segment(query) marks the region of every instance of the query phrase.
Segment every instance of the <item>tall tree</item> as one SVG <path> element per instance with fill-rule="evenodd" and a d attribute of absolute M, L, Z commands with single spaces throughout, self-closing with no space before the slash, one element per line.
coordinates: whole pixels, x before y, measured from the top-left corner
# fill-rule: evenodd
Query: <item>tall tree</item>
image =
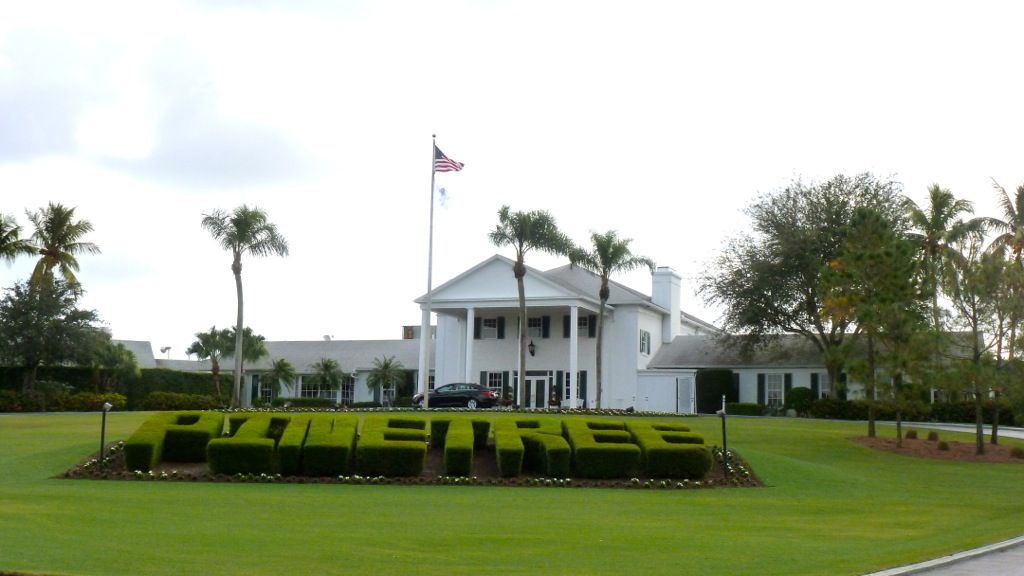
<path fill-rule="evenodd" d="M 928 204 L 922 208 L 907 198 L 909 222 L 913 229 L 907 236 L 914 242 L 921 254 L 923 287 L 931 299 L 932 328 L 936 334 L 942 333 L 941 310 L 938 302 L 944 270 L 950 265 L 951 258 L 956 258 L 957 252 L 950 246 L 969 237 L 983 237 L 985 218 L 975 218 L 964 221 L 963 216 L 973 213 L 973 206 L 970 201 L 956 198 L 949 190 L 941 188 L 938 184 L 933 184 L 928 191 Z"/>
<path fill-rule="evenodd" d="M 230 331 L 226 329 L 218 329 L 213 325 L 208 331 L 195 334 L 196 339 L 185 352 L 189 355 L 195 354 L 199 360 L 209 359 L 211 363 L 211 372 L 214 385 L 219 399 L 223 397 L 220 381 L 220 361 L 233 347 L 232 336 Z"/>
<path fill-rule="evenodd" d="M 95 334 L 99 331 L 96 311 L 79 309 L 77 304 L 81 291 L 63 280 L 57 279 L 52 282 L 45 282 L 36 288 L 25 282 L 19 282 L 7 290 L 0 302 L 0 360 L 24 367 L 23 389 L 29 390 L 33 389 L 37 370 L 40 365 L 57 365 L 80 360 L 80 350 L 92 348 Z"/>
<path fill-rule="evenodd" d="M 783 189 L 763 196 L 747 210 L 753 232 L 731 239 L 722 253 L 699 281 L 699 291 L 708 303 L 725 307 L 724 328 L 727 333 L 743 335 L 736 337 L 747 351 L 765 344 L 781 333 L 799 334 L 817 348 L 829 373 L 830 385 L 837 389 L 840 385 L 840 375 L 845 362 L 847 332 L 853 327 L 851 318 L 840 313 L 828 313 L 823 306 L 822 272 L 839 254 L 846 228 L 856 207 L 873 208 L 900 230 L 906 225 L 897 183 L 880 180 L 868 173 L 852 177 L 839 175 L 824 183 L 807 185 L 798 181 Z"/>
<path fill-rule="evenodd" d="M 489 240 L 497 247 L 512 246 L 516 252 L 516 259 L 513 271 L 517 283 L 519 304 L 519 377 L 521 405 L 525 406 L 528 402 L 529 392 L 525 384 L 528 322 L 524 282 L 526 273 L 525 258 L 526 253 L 533 250 L 560 255 L 567 255 L 573 247 L 571 240 L 559 230 L 553 217 L 545 211 L 539 210 L 527 212 L 512 212 L 508 206 L 503 206 L 498 213 L 498 223 L 495 229 L 489 233 Z"/>
<path fill-rule="evenodd" d="M 396 360 L 394 356 L 388 356 L 375 358 L 373 367 L 367 377 L 367 387 L 371 390 L 378 388 L 381 390 L 381 397 L 384 398 L 385 390 L 392 387 L 396 389 L 405 380 L 405 371 L 404 367 L 400 361 Z"/>
<path fill-rule="evenodd" d="M 76 256 L 80 254 L 100 254 L 100 249 L 96 244 L 82 240 L 88 233 L 93 231 L 93 225 L 87 220 L 75 220 L 75 208 L 68 208 L 61 204 L 50 202 L 46 208 L 27 214 L 35 229 L 31 239 L 40 257 L 31 277 L 31 284 L 38 287 L 45 281 L 53 279 L 55 269 L 72 289 L 80 290 L 81 286 L 75 274 L 80 269 Z"/>
<path fill-rule="evenodd" d="M 271 369 L 267 372 L 266 377 L 276 386 L 280 386 L 282 382 L 289 387 L 294 389 L 297 373 L 293 365 L 285 358 L 276 359 L 271 362 Z M 298 397 L 299 393 L 296 389 L 293 394 Z"/>
<path fill-rule="evenodd" d="M 25 255 L 34 255 L 38 253 L 29 240 L 21 237 L 22 230 L 13 216 L 0 213 L 0 259 L 4 260 L 11 264 L 18 256 Z"/>
<path fill-rule="evenodd" d="M 101 376 L 101 392 L 112 392 L 125 380 L 139 377 L 141 372 L 134 353 L 121 343 L 115 344 L 107 340 L 95 358 L 95 366 L 99 369 Z"/>
<path fill-rule="evenodd" d="M 999 201 L 1002 212 L 1002 218 L 986 218 L 986 225 L 997 234 L 990 244 L 989 250 L 1005 250 L 1010 252 L 1012 261 L 1018 266 L 1022 266 L 1022 251 L 1024 251 L 1024 185 L 1018 186 L 1012 199 L 1004 187 L 993 180 L 993 185 L 999 196 Z M 1008 359 L 1012 361 L 1015 357 L 1017 328 L 1022 318 L 1015 312 L 1008 319 L 1010 333 L 1008 351 Z M 1018 291 L 1016 296 L 1021 297 Z"/>
<path fill-rule="evenodd" d="M 632 240 L 619 238 L 616 231 L 612 230 L 602 234 L 596 232 L 591 234 L 591 245 L 589 249 L 577 248 L 570 252 L 571 263 L 599 275 L 601 282 L 599 292 L 600 302 L 596 335 L 596 407 L 601 410 L 603 385 L 602 370 L 603 346 L 603 327 L 607 301 L 610 293 L 609 280 L 612 274 L 628 272 L 641 267 L 648 267 L 653 274 L 655 266 L 654 262 L 649 258 L 632 254 L 629 246 Z"/>
<path fill-rule="evenodd" d="M 237 303 L 237 316 L 235 328 L 235 350 L 243 350 L 243 294 L 241 276 L 242 267 L 241 260 L 244 253 L 259 257 L 273 255 L 286 256 L 288 252 L 288 245 L 286 240 L 278 231 L 276 226 L 268 220 L 266 213 L 257 207 L 251 208 L 243 204 L 230 213 L 219 209 L 203 217 L 202 225 L 221 246 L 232 253 L 232 262 L 231 269 L 235 279 Z M 235 355 L 234 384 L 233 389 L 232 406 L 236 407 L 240 406 L 242 367 L 242 355 Z"/>
<path fill-rule="evenodd" d="M 311 366 L 312 373 L 309 377 L 309 383 L 322 389 L 338 390 L 340 387 L 346 375 L 341 368 L 337 361 L 329 358 L 323 358 Z"/>
<path fill-rule="evenodd" d="M 968 391 L 973 397 L 975 405 L 976 429 L 976 454 L 983 454 L 985 449 L 983 421 L 983 402 L 988 393 L 987 381 L 990 376 L 991 352 L 1000 336 L 993 332 L 996 321 L 994 293 L 999 289 L 1000 278 L 998 268 L 994 265 L 995 257 L 994 253 L 982 254 L 981 240 L 972 238 L 957 244 L 961 256 L 946 275 L 946 290 L 955 312 L 953 319 L 954 326 L 966 332 L 966 342 L 960 342 L 961 358 L 953 360 L 960 365 L 966 378 Z"/>

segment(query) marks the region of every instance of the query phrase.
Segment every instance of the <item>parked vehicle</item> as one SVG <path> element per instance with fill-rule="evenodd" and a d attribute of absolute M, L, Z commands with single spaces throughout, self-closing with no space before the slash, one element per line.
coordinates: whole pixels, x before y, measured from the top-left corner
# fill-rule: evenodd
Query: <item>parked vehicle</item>
<path fill-rule="evenodd" d="M 430 408 L 443 407 L 465 407 L 473 409 L 493 407 L 499 400 L 496 394 L 487 388 L 474 383 L 451 383 L 436 388 L 430 391 L 428 404 Z M 422 408 L 423 396 L 420 392 L 413 397 L 413 406 Z"/>

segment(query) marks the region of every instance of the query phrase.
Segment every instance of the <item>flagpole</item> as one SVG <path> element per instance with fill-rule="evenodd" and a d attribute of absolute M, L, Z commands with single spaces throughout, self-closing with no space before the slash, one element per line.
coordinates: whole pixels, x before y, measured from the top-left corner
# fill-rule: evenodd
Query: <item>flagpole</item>
<path fill-rule="evenodd" d="M 430 368 L 429 351 L 429 344 L 431 336 L 432 280 L 432 255 L 433 233 L 435 176 L 436 172 L 435 160 L 436 140 L 436 134 L 432 134 L 431 159 L 431 189 L 430 194 L 428 255 L 427 291 L 426 307 L 421 317 L 419 373 L 421 377 L 421 388 L 423 396 L 422 407 L 425 409 L 429 408 L 429 372 Z"/>

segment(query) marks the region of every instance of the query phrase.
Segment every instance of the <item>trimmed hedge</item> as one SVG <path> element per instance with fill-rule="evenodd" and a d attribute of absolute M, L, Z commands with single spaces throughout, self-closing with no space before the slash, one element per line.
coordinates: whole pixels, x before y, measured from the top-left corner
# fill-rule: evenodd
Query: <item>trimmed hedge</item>
<path fill-rule="evenodd" d="M 519 435 L 524 449 L 523 468 L 530 471 L 535 471 L 546 477 L 555 478 L 566 478 L 570 477 L 572 458 L 572 451 L 568 443 L 563 437 L 541 433 L 524 433 Z"/>
<path fill-rule="evenodd" d="M 380 475 L 389 476 L 418 476 L 422 471 L 425 463 L 427 443 L 426 421 L 422 418 L 371 416 L 365 419 L 356 449 L 356 466 L 360 473 L 372 476 Z"/>
<path fill-rule="evenodd" d="M 161 462 L 163 452 L 166 427 L 176 415 L 172 413 L 158 413 L 147 419 L 125 442 L 125 449 L 126 468 L 130 470 L 151 471 Z"/>
<path fill-rule="evenodd" d="M 196 414 L 180 414 L 167 425 L 164 443 L 163 460 L 174 462 L 206 462 L 206 446 L 210 441 L 221 437 L 223 431 L 224 421 L 223 414 L 218 412 L 203 412 Z"/>
<path fill-rule="evenodd" d="M 764 414 L 765 406 L 761 404 L 753 403 L 727 403 L 726 408 L 727 414 L 732 415 L 760 416 Z"/>
<path fill-rule="evenodd" d="M 571 466 L 571 448 L 562 436 L 561 420 L 554 419 L 516 418 L 499 420 L 495 426 L 495 446 L 500 474 L 505 477 L 517 476 L 525 470 L 551 477 L 568 477 Z"/>
<path fill-rule="evenodd" d="M 244 420 L 231 437 L 212 440 L 207 446 L 207 457 L 211 472 L 218 474 L 257 473 L 272 473 L 274 469 L 274 456 L 276 440 L 272 435 L 272 430 L 279 429 L 283 432 L 287 419 L 269 414 L 253 414 Z M 230 422 L 233 426 L 236 420 L 233 416 Z"/>
<path fill-rule="evenodd" d="M 641 467 L 641 448 L 631 442 L 631 436 L 622 422 L 573 420 L 566 419 L 562 423 L 565 435 L 573 451 L 574 468 L 577 476 L 594 479 L 628 477 Z"/>
<path fill-rule="evenodd" d="M 285 476 L 292 476 L 300 474 L 303 452 L 303 446 L 306 440 L 311 418 L 334 418 L 330 415 L 295 414 L 290 416 L 289 424 L 284 430 L 278 442 L 277 451 L 279 473 Z"/>
<path fill-rule="evenodd" d="M 497 462 L 500 476 L 505 477 L 513 477 L 521 474 L 525 448 L 519 433 L 513 429 L 500 429 L 495 431 L 495 446 Z"/>
<path fill-rule="evenodd" d="M 628 422 L 627 427 L 633 440 L 641 448 L 642 464 L 647 476 L 653 478 L 701 478 L 709 472 L 712 466 L 712 457 L 710 449 L 704 445 L 704 439 L 701 435 L 689 432 L 686 426 L 662 426 L 645 422 Z"/>
<path fill-rule="evenodd" d="M 275 407 L 282 407 L 286 404 L 293 408 L 330 408 L 338 405 L 334 400 L 324 398 L 286 397 L 277 397 L 272 399 L 271 405 Z"/>
<path fill-rule="evenodd" d="M 316 417 L 309 423 L 309 432 L 302 453 L 302 466 L 303 474 L 309 476 L 336 476 L 348 473 L 355 448 L 357 417 L 349 415 L 341 415 L 336 417 Z"/>
<path fill-rule="evenodd" d="M 222 406 L 221 402 L 211 395 L 156 391 L 151 393 L 140 403 L 139 407 L 144 410 L 209 410 L 216 409 Z"/>
<path fill-rule="evenodd" d="M 466 419 L 454 419 L 447 428 L 444 443 L 444 463 L 446 475 L 455 476 L 471 476 L 474 451 L 474 435 L 473 427 L 470 421 Z"/>

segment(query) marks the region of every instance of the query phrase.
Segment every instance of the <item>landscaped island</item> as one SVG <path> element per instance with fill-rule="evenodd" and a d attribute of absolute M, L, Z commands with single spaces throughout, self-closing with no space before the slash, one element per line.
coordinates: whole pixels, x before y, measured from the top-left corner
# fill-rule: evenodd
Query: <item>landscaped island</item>
<path fill-rule="evenodd" d="M 493 450 L 499 475 L 508 479 L 527 473 L 553 478 L 613 479 L 641 475 L 650 478 L 702 479 L 712 467 L 712 452 L 702 437 L 681 424 L 638 420 L 619 421 L 570 416 L 564 417 L 521 416 L 494 420 L 482 415 L 367 415 L 361 425 L 356 415 L 345 413 L 232 413 L 227 418 L 227 431 L 224 435 L 224 413 L 212 412 L 161 412 L 147 419 L 125 443 L 125 465 L 129 471 L 151 471 L 164 462 L 207 462 L 212 474 L 280 474 L 284 476 L 339 476 L 354 473 L 370 476 L 408 477 L 421 475 L 431 445 L 443 452 L 443 471 L 447 476 L 473 476 L 474 453 Z"/>

